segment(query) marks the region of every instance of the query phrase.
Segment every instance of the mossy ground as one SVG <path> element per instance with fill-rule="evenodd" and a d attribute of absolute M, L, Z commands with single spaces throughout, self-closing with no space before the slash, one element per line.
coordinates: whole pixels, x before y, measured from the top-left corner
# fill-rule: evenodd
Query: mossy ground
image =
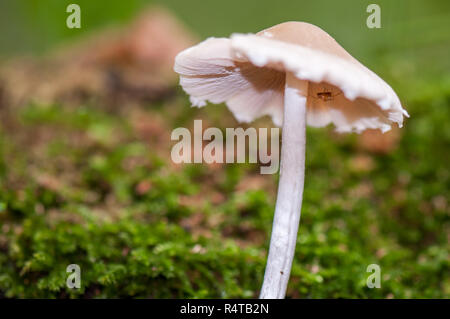
<path fill-rule="evenodd" d="M 262 280 L 272 220 L 277 180 L 277 175 L 260 175 L 258 164 L 208 165 L 195 164 L 175 165 L 170 162 L 170 130 L 178 126 L 192 127 L 193 119 L 203 118 L 208 126 L 229 127 L 238 126 L 225 108 L 191 109 L 181 91 L 174 99 L 154 105 L 111 111 L 92 106 L 66 107 L 62 105 L 29 105 L 3 114 L 0 139 L 0 293 L 5 297 L 143 297 L 161 298 L 182 297 L 256 297 Z M 296 253 L 287 295 L 291 297 L 312 298 L 361 297 L 367 298 L 406 297 L 443 298 L 450 294 L 448 250 L 449 126 L 450 91 L 447 86 L 438 93 L 409 101 L 408 108 L 412 116 L 403 129 L 399 144 L 387 154 L 374 154 L 360 149 L 355 135 L 338 136 L 330 129 L 308 129 L 306 181 L 302 214 Z M 66 266 L 73 263 L 81 265 L 83 286 L 77 290 L 66 288 Z M 381 289 L 370 289 L 366 287 L 367 266 L 373 263 L 380 265 L 382 273 Z M 257 125 L 267 125 L 267 120 L 260 120 Z"/>

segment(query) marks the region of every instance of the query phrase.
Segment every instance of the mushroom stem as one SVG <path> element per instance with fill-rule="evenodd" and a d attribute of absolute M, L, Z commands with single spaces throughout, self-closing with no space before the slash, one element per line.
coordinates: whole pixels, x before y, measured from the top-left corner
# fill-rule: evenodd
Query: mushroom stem
<path fill-rule="evenodd" d="M 260 294 L 260 299 L 281 299 L 285 296 L 296 246 L 297 234 L 300 218 L 304 183 L 306 128 L 306 112 L 308 81 L 300 80 L 296 78 L 291 74 L 287 72 L 284 96 L 284 115 L 282 133 L 282 143 L 280 173 L 277 198 L 270 244 L 263 285 Z"/>

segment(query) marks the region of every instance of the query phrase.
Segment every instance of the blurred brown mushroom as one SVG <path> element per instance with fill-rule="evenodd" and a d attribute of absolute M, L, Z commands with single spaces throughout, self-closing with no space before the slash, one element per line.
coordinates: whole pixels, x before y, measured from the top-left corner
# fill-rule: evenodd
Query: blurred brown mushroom
<path fill-rule="evenodd" d="M 172 62 L 177 53 L 195 42 L 195 37 L 168 11 L 160 7 L 151 7 L 138 16 L 130 26 L 105 29 L 98 31 L 79 41 L 57 48 L 44 57 L 34 58 L 16 58 L 1 66 L 0 71 L 0 80 L 4 97 L 11 106 L 24 104 L 31 101 L 47 104 L 58 102 L 77 105 L 90 101 L 92 104 L 109 106 L 156 101 L 169 97 L 173 92 L 173 86 L 176 79 L 172 70 Z"/>

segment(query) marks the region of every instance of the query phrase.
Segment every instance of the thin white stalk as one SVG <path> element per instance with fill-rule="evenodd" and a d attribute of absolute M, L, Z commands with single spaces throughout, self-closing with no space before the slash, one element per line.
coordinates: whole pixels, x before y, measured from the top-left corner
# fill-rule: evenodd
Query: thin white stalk
<path fill-rule="evenodd" d="M 306 110 L 308 82 L 297 79 L 292 75 L 288 73 L 286 77 L 286 82 L 284 98 L 284 115 L 282 133 L 282 142 L 279 184 L 269 251 L 263 285 L 260 294 L 260 299 L 281 299 L 285 297 L 294 255 L 300 218 L 304 184 L 306 125 Z"/>

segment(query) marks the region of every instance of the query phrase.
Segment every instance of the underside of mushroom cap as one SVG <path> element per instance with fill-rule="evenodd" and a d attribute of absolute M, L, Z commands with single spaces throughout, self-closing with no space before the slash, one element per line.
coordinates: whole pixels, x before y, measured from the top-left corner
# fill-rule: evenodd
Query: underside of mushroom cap
<path fill-rule="evenodd" d="M 307 125 L 319 127 L 333 123 L 339 132 L 360 132 L 366 129 L 379 129 L 387 132 L 394 121 L 401 127 L 403 120 L 403 115 L 407 115 L 395 93 L 389 85 L 351 56 L 325 32 L 316 26 L 299 22 L 287 22 L 265 30 L 257 34 L 242 35 L 237 33 L 230 38 L 210 38 L 199 44 L 182 52 L 177 56 L 174 69 L 180 76 L 180 83 L 184 90 L 190 95 L 193 105 L 202 106 L 208 101 L 215 103 L 225 102 L 239 121 L 249 122 L 262 115 L 270 115 L 276 125 L 282 125 L 284 88 L 286 72 L 290 72 L 300 80 L 308 80 L 310 84 L 307 99 Z"/>
<path fill-rule="evenodd" d="M 281 126 L 283 114 L 283 94 L 285 79 L 285 73 L 274 69 L 256 67 L 248 61 L 236 61 L 231 50 L 231 40 L 226 38 L 209 38 L 201 43 L 182 52 L 176 57 L 174 69 L 180 76 L 180 84 L 190 96 L 190 100 L 193 106 L 203 107 L 207 101 L 216 104 L 225 102 L 238 121 L 245 122 L 250 122 L 263 115 L 270 115 L 275 125 Z"/>

